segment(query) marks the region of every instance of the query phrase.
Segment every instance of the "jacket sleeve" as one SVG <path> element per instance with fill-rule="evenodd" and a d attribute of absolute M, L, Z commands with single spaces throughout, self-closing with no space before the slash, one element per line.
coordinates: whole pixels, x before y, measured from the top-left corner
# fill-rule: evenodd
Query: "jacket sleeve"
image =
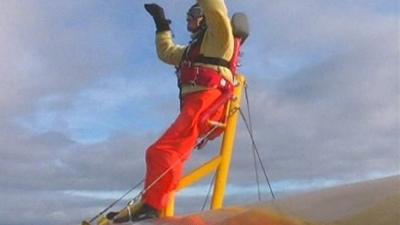
<path fill-rule="evenodd" d="M 197 0 L 200 6 L 204 11 L 207 26 L 207 30 L 205 34 L 201 48 L 201 53 L 205 55 L 205 56 L 222 58 L 228 61 L 231 59 L 233 52 L 234 41 L 230 19 L 228 15 L 228 11 L 226 6 L 224 0 Z"/>
<path fill-rule="evenodd" d="M 177 66 L 180 62 L 185 51 L 185 46 L 178 45 L 173 42 L 173 39 L 171 31 L 165 31 L 161 32 L 158 32 L 156 36 L 156 45 L 158 57 L 165 63 Z"/>

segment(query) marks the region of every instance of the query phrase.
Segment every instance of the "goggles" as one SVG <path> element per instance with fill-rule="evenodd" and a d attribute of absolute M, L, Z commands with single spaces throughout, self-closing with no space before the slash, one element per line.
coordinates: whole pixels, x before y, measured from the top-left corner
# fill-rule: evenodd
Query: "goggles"
<path fill-rule="evenodd" d="M 194 19 L 201 17 L 203 17 L 204 16 L 203 11 L 200 6 L 196 6 L 191 8 L 190 8 L 188 12 L 187 13 L 187 18 Z"/>

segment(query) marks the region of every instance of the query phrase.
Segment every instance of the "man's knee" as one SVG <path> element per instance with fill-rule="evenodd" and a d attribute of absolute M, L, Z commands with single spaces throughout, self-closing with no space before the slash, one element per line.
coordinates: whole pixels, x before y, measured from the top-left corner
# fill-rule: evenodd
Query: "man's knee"
<path fill-rule="evenodd" d="M 154 145 L 147 149 L 146 154 L 146 163 L 151 164 L 155 163 L 159 165 L 166 166 L 176 163 L 177 160 L 181 161 L 179 153 L 175 151 L 170 151 L 159 148 L 155 145 Z"/>

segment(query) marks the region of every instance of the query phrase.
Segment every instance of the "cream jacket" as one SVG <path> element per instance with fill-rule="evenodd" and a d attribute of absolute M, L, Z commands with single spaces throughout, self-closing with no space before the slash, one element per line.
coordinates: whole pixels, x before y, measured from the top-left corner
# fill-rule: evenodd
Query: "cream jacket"
<path fill-rule="evenodd" d="M 234 49 L 234 40 L 229 16 L 224 0 L 197 0 L 205 15 L 207 27 L 200 49 L 200 54 L 209 57 L 221 58 L 227 61 L 230 61 L 232 57 Z M 156 41 L 157 53 L 160 59 L 164 62 L 175 66 L 179 65 L 187 46 L 178 45 L 174 43 L 171 31 L 158 32 L 156 36 Z M 220 73 L 226 80 L 233 82 L 233 77 L 231 71 L 226 67 L 204 64 L 198 63 L 200 65 L 214 69 Z M 184 94 L 206 89 L 205 87 L 194 86 L 184 86 L 182 89 L 182 94 Z"/>

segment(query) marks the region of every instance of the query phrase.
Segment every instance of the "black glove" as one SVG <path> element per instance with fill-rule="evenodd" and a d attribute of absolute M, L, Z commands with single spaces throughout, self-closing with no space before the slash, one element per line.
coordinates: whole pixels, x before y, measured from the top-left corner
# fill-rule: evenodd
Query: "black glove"
<path fill-rule="evenodd" d="M 153 18 L 155 22 L 157 30 L 157 32 L 165 31 L 170 30 L 169 23 L 170 25 L 170 20 L 166 19 L 165 16 L 163 8 L 158 5 L 153 3 L 154 4 L 145 4 L 144 6 L 146 10 Z"/>
<path fill-rule="evenodd" d="M 165 16 L 163 8 L 156 4 L 152 3 L 153 4 L 145 4 L 144 6 L 146 10 L 154 19 L 161 20 L 165 19 Z"/>

